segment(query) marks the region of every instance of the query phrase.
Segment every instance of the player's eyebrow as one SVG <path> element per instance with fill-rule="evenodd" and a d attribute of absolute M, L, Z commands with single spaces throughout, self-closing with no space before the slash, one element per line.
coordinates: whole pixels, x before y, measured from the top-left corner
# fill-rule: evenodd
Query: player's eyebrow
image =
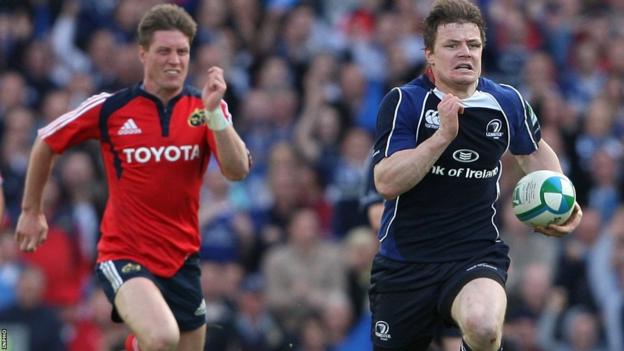
<path fill-rule="evenodd" d="M 472 39 L 462 40 L 452 39 L 448 39 L 443 42 L 446 43 L 450 43 L 454 44 L 463 42 L 465 41 L 472 44 L 473 43 L 481 43 L 481 40 L 476 38 Z"/>

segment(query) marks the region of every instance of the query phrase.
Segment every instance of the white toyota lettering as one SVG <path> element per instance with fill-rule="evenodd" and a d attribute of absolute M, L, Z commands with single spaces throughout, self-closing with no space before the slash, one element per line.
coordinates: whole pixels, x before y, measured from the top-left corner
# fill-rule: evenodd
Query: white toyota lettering
<path fill-rule="evenodd" d="M 162 147 L 158 148 L 152 147 L 150 147 L 150 151 L 151 150 L 153 155 L 155 156 L 155 160 L 156 162 L 160 162 L 161 156 L 164 150 Z"/>
<path fill-rule="evenodd" d="M 165 151 L 165 157 L 168 161 L 173 162 L 179 159 L 181 154 L 181 152 L 179 148 L 174 146 L 168 146 Z"/>
<path fill-rule="evenodd" d="M 151 154 L 149 149 L 144 147 L 138 148 L 135 154 L 135 159 L 136 157 L 137 162 L 141 163 L 145 163 L 146 162 L 151 158 Z"/>
<path fill-rule="evenodd" d="M 195 144 L 196 145 L 187 145 L 177 146 L 173 145 L 167 146 L 154 147 L 124 148 L 122 151 L 125 156 L 127 164 L 135 162 L 140 163 L 146 163 L 152 160 L 160 163 L 164 155 L 164 160 L 171 162 L 175 162 L 181 160 L 188 161 L 200 158 L 200 152 L 199 145 Z"/>

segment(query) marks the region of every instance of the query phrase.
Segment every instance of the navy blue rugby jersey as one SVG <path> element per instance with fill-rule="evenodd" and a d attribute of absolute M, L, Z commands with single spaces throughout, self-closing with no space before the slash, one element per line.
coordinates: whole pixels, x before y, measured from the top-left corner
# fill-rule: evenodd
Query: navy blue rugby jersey
<path fill-rule="evenodd" d="M 414 262 L 443 262 L 471 257 L 501 240 L 494 219 L 496 214 L 495 203 L 499 195 L 499 181 L 501 174 L 501 157 L 508 148 L 514 155 L 526 155 L 535 151 L 541 138 L 539 123 L 531 107 L 514 88 L 480 77 L 476 91 L 471 97 L 462 100 L 465 112 L 459 117 L 459 131 L 457 136 L 434 164 L 428 173 L 416 186 L 392 200 L 386 201 L 379 237 L 381 255 L 396 260 Z M 445 94 L 436 88 L 428 78 L 424 75 L 407 84 L 393 89 L 384 97 L 378 113 L 376 138 L 373 157 L 374 164 L 400 150 L 415 148 L 439 129 L 438 105 Z"/>

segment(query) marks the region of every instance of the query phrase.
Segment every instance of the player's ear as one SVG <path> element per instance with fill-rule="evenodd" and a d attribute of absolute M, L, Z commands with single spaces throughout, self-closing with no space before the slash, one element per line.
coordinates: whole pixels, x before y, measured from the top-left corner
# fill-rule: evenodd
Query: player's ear
<path fill-rule="evenodd" d="M 434 65 L 434 55 L 431 49 L 426 48 L 424 49 L 425 53 L 425 57 L 428 64 L 432 66 Z"/>
<path fill-rule="evenodd" d="M 147 49 L 142 46 L 144 45 L 138 45 L 139 55 L 140 62 L 144 64 L 145 62 L 145 56 L 147 52 Z"/>

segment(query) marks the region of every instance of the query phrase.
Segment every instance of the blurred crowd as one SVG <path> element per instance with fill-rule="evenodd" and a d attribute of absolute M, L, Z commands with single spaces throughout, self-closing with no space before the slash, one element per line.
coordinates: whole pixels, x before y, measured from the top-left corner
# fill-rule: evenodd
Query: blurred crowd
<path fill-rule="evenodd" d="M 236 127 L 253 155 L 254 167 L 244 182 L 228 183 L 212 163 L 206 175 L 200 212 L 202 275 L 208 326 L 206 350 L 271 350 L 331 351 L 370 349 L 367 295 L 370 262 L 376 251 L 376 239 L 359 204 L 367 158 L 372 145 L 378 104 L 388 89 L 413 80 L 425 67 L 421 23 L 431 6 L 429 0 L 176 0 L 199 22 L 198 34 L 193 43 L 189 84 L 202 87 L 206 68 L 215 65 L 223 67 L 228 85 L 226 98 Z M 504 334 L 505 351 L 624 351 L 624 208 L 622 204 L 624 144 L 624 0 L 477 0 L 487 20 L 487 41 L 484 53 L 484 75 L 519 88 L 540 118 L 543 138 L 554 148 L 574 185 L 585 214 L 580 228 L 561 241 L 539 235 L 519 222 L 511 211 L 510 192 L 521 174 L 512 157 L 505 157 L 498 210 L 501 235 L 511 247 L 512 262 L 508 283 L 509 303 Z M 19 253 L 11 236 L 19 211 L 29 153 L 37 130 L 99 91 L 113 92 L 143 79 L 134 36 L 138 20 L 157 0 L 1 0 L 0 5 L 0 162 L 6 205 L 0 237 L 0 326 L 7 329 L 15 350 L 36 351 L 44 350 L 97 351 L 120 350 L 128 330 L 109 321 L 110 305 L 92 277 L 100 220 L 107 193 L 97 143 L 87 143 L 61 156 L 45 189 L 44 202 L 50 230 L 46 244 L 32 254 Z"/>

